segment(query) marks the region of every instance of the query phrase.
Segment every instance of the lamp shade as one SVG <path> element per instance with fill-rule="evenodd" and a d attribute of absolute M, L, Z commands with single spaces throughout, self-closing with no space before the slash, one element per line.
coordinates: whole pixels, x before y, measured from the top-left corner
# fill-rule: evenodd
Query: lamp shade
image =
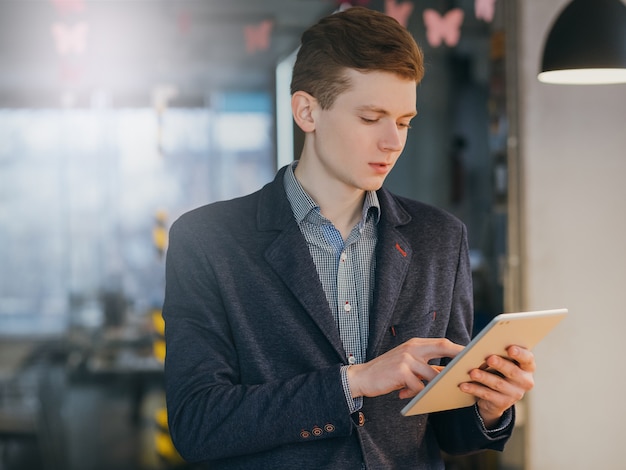
<path fill-rule="evenodd" d="M 546 83 L 573 84 L 597 84 L 626 83 L 626 5 L 620 0 L 573 0 L 564 9 L 554 23 L 549 33 L 545 44 L 539 80 Z"/>

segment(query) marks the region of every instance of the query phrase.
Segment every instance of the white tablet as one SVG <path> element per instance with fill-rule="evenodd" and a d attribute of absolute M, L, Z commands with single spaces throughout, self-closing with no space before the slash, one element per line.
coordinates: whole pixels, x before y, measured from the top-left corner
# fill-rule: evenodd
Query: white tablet
<path fill-rule="evenodd" d="M 460 391 L 459 384 L 470 381 L 469 372 L 476 368 L 486 368 L 485 359 L 491 355 L 497 355 L 506 356 L 506 348 L 515 345 L 531 349 L 567 315 L 567 309 L 543 310 L 542 311 L 502 314 L 495 317 L 432 381 L 402 409 L 401 413 L 407 416 L 453 409 L 473 405 L 476 401 L 475 397 Z"/>

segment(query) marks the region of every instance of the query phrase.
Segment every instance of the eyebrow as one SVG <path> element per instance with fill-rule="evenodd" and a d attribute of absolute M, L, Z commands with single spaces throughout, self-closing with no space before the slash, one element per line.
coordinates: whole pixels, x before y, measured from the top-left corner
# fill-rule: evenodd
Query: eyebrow
<path fill-rule="evenodd" d="M 366 105 L 362 106 L 359 106 L 355 109 L 360 112 L 366 111 L 369 112 L 373 112 L 387 116 L 391 114 L 388 111 L 382 108 L 372 105 Z M 405 118 L 410 118 L 414 117 L 418 114 L 416 110 L 414 110 L 398 117 Z"/>

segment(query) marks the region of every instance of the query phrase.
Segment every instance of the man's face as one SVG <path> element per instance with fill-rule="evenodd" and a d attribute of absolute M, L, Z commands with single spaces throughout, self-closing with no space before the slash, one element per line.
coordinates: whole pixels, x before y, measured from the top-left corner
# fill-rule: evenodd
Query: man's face
<path fill-rule="evenodd" d="M 416 114 L 416 83 L 391 73 L 374 71 L 365 74 L 348 68 L 346 72 L 351 82 L 351 87 L 337 97 L 330 109 L 323 110 L 318 107 L 315 111 L 315 126 L 312 156 L 319 168 L 327 177 L 351 189 L 368 190 L 376 190 L 380 188 L 399 157 L 405 145 L 410 121 Z"/>

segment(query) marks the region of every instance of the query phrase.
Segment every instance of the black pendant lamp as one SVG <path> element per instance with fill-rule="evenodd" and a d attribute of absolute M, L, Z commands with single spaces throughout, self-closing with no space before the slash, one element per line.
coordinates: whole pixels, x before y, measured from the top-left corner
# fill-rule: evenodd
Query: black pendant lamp
<path fill-rule="evenodd" d="M 620 0 L 573 0 L 565 8 L 554 23 L 545 43 L 541 68 L 538 78 L 541 82 L 559 84 L 603 84 L 626 83 L 626 5 Z"/>

